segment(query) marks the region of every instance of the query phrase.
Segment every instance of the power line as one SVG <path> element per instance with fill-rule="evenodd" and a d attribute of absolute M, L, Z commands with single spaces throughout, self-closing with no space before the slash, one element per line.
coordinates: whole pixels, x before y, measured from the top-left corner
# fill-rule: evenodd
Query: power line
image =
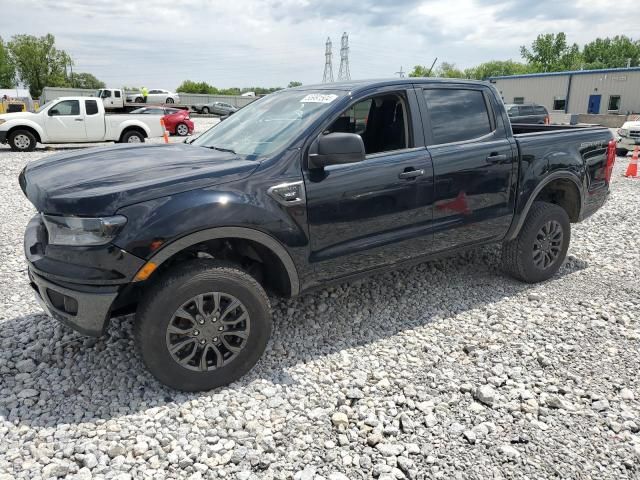
<path fill-rule="evenodd" d="M 332 63 L 332 44 L 329 36 L 326 41 L 325 58 L 325 64 L 323 78 L 322 83 L 332 83 L 334 80 L 333 76 Z"/>
<path fill-rule="evenodd" d="M 341 60 L 338 77 L 338 81 L 345 80 L 350 80 L 349 57 L 348 58 L 349 49 L 348 40 L 348 36 L 346 32 L 344 32 L 341 38 L 341 51 L 340 49 L 341 56 Z"/>

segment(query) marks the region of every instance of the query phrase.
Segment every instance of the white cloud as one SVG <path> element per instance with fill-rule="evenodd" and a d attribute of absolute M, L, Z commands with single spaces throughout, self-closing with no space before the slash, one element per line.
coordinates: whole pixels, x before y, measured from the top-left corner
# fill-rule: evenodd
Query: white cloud
<path fill-rule="evenodd" d="M 77 71 L 89 71 L 113 86 L 125 84 L 174 89 L 183 79 L 202 80 L 218 86 L 285 86 L 291 79 L 313 84 L 322 78 L 325 37 L 332 36 L 334 46 L 334 75 L 338 72 L 340 36 L 344 30 L 350 33 L 350 65 L 353 78 L 390 77 L 402 66 L 407 70 L 416 64 L 430 64 L 435 57 L 465 67 L 492 59 L 519 59 L 519 46 L 530 43 L 540 33 L 565 31 L 571 42 L 585 43 L 598 36 L 627 35 L 640 38 L 640 23 L 626 22 L 621 32 L 619 19 L 611 16 L 609 0 L 578 0 L 574 2 L 515 0 L 328 0 L 317 2 L 309 0 L 160 1 L 144 2 L 137 0 L 95 0 L 91 3 L 78 0 L 27 0 L 20 2 L 3 2 L 3 18 L 22 18 L 19 22 L 4 22 L 2 35 L 6 38 L 19 33 L 42 35 L 49 32 L 56 36 L 57 44 L 73 56 Z M 636 0 L 616 0 L 617 11 L 634 11 Z"/>

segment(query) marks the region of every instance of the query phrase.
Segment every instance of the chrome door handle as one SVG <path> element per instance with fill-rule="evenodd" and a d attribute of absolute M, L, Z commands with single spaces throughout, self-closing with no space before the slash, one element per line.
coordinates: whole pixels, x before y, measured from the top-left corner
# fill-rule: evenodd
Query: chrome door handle
<path fill-rule="evenodd" d="M 424 175 L 424 169 L 420 169 L 418 170 L 411 170 L 402 172 L 397 176 L 401 179 L 410 179 L 418 177 Z"/>

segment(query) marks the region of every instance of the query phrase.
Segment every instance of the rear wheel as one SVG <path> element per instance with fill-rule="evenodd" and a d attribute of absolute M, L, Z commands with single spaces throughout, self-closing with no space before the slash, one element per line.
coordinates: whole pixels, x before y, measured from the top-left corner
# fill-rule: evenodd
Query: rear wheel
<path fill-rule="evenodd" d="M 619 156 L 624 157 L 628 154 L 628 150 L 626 149 L 620 148 L 616 148 L 616 155 Z"/>
<path fill-rule="evenodd" d="M 187 125 L 183 123 L 180 123 L 176 126 L 175 131 L 178 136 L 186 136 L 189 134 L 189 130 Z"/>
<path fill-rule="evenodd" d="M 179 267 L 162 278 L 146 293 L 139 306 L 135 326 L 136 343 L 146 366 L 153 375 L 164 384 L 177 389 L 188 391 L 208 390 L 231 383 L 247 373 L 259 359 L 266 347 L 271 333 L 272 323 L 269 301 L 263 288 L 254 278 L 234 265 L 210 260 L 194 260 Z"/>
<path fill-rule="evenodd" d="M 133 130 L 124 133 L 121 138 L 120 143 L 144 143 L 145 139 L 143 134 L 137 131 Z"/>
<path fill-rule="evenodd" d="M 209 108 L 207 107 L 203 107 L 202 109 L 202 113 L 205 114 L 209 114 L 210 112 Z"/>
<path fill-rule="evenodd" d="M 11 150 L 15 151 L 19 151 L 26 152 L 34 150 L 37 142 L 35 136 L 30 131 L 26 130 L 14 130 L 9 136 L 9 143 Z"/>
<path fill-rule="evenodd" d="M 141 96 L 137 97 L 136 97 L 134 101 L 136 103 L 144 103 L 144 98 Z"/>
<path fill-rule="evenodd" d="M 166 101 L 167 104 L 172 104 L 174 103 L 174 99 L 172 98 L 167 98 Z"/>
<path fill-rule="evenodd" d="M 560 206 L 544 202 L 535 202 L 531 208 L 523 226 L 517 237 L 513 240 L 503 244 L 502 259 L 505 271 L 510 275 L 525 282 L 532 283 L 543 281 L 553 276 L 558 270 L 565 259 L 570 241 L 570 222 L 566 211 Z"/>

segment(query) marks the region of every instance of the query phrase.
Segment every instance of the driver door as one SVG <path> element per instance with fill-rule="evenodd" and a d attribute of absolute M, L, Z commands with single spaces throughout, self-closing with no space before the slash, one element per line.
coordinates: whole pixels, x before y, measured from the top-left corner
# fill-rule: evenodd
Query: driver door
<path fill-rule="evenodd" d="M 433 170 L 431 159 L 424 145 L 423 133 L 414 89 L 391 91 L 356 101 L 327 127 L 322 134 L 338 132 L 355 133 L 362 137 L 367 157 L 361 162 L 327 166 L 321 169 L 308 169 L 304 172 L 310 241 L 310 260 L 319 281 L 328 280 L 393 263 L 425 254 L 431 250 L 432 236 Z"/>
<path fill-rule="evenodd" d="M 79 100 L 62 100 L 49 108 L 45 122 L 45 126 L 49 143 L 78 142 L 83 142 L 87 141 L 84 113 L 81 109 L 81 104 Z"/>

